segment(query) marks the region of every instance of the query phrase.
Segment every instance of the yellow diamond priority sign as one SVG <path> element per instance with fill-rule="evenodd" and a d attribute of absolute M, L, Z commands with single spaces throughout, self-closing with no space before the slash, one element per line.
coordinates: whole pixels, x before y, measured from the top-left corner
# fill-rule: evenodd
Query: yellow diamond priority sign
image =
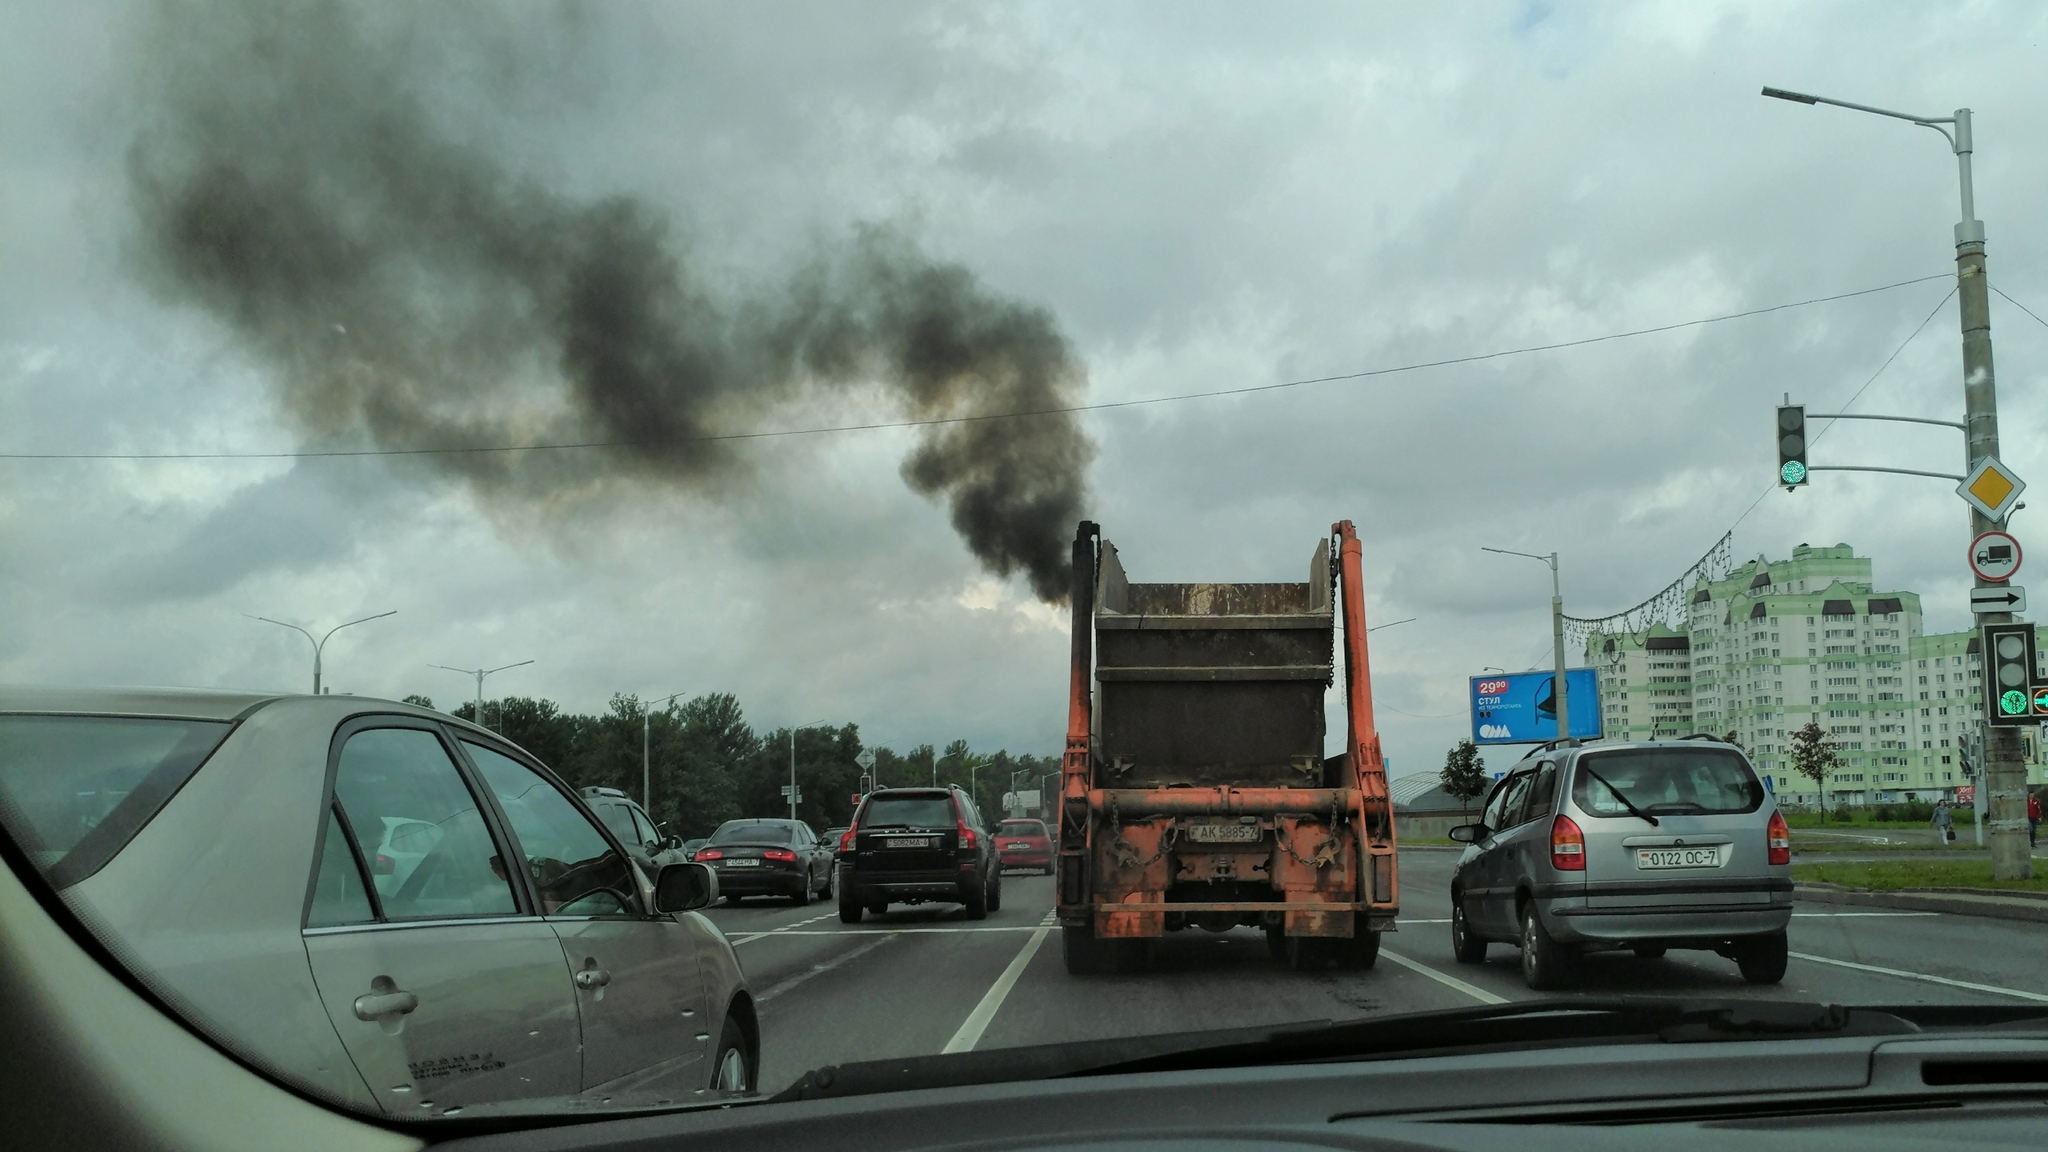
<path fill-rule="evenodd" d="M 1987 456 L 1979 460 L 1956 490 L 1959 495 L 1989 520 L 2003 522 L 2025 489 L 2026 483 L 1995 457 Z"/>

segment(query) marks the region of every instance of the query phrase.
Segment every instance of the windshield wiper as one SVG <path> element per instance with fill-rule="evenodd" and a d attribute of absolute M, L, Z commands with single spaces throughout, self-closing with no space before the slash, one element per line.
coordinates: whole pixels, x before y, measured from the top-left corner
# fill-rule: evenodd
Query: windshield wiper
<path fill-rule="evenodd" d="M 1646 821 L 1653 826 L 1659 826 L 1660 822 L 1640 808 L 1618 789 L 1588 765 L 1580 764 L 1580 770 L 1607 788 L 1611 794 L 1625 806 L 1630 813 Z"/>

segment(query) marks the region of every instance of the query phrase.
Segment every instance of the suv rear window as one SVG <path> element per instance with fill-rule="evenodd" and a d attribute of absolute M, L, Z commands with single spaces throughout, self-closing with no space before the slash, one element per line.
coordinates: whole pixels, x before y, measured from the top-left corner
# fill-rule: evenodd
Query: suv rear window
<path fill-rule="evenodd" d="M 1674 747 L 1667 749 L 1636 749 L 1588 754 L 1579 760 L 1572 791 L 1573 802 L 1583 811 L 1594 816 L 1626 816 L 1630 812 L 1616 792 L 1647 814 L 1731 814 L 1757 811 L 1765 791 L 1745 760 L 1732 750 L 1701 747 Z"/>
<path fill-rule="evenodd" d="M 225 721 L 84 716 L 0 715 L 0 824 L 23 846 L 54 888 L 62 889 L 92 876 L 137 834 L 227 736 L 233 725 Z"/>
<path fill-rule="evenodd" d="M 1000 827 L 999 834 L 1011 836 L 1035 836 L 1042 837 L 1047 835 L 1046 827 L 1040 822 L 1033 820 L 1023 821 L 1005 821 Z"/>
<path fill-rule="evenodd" d="M 744 824 L 728 824 L 717 829 L 709 842 L 714 845 L 785 845 L 791 843 L 791 829 L 785 825 L 748 823 Z"/>
<path fill-rule="evenodd" d="M 957 819 L 950 795 L 942 793 L 876 797 L 870 800 L 862 811 L 859 822 L 860 828 L 952 828 Z"/>

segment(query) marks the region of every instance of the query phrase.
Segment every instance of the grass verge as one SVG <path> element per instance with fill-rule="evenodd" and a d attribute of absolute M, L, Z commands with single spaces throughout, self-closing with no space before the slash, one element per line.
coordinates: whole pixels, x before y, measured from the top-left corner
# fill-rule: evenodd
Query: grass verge
<path fill-rule="evenodd" d="M 1820 862 L 1795 864 L 1792 869 L 1794 879 L 1881 890 L 1939 887 L 1979 888 L 1990 890 L 2018 890 L 2048 892 L 2048 875 L 2037 874 L 2033 879 L 2017 881 L 1993 881 L 1990 861 L 1984 858 L 1948 860 L 1922 858 L 1896 861 Z"/>

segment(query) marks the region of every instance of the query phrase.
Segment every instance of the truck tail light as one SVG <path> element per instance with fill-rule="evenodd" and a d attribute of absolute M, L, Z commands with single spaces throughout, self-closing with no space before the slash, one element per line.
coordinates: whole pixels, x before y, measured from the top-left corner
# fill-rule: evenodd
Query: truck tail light
<path fill-rule="evenodd" d="M 1553 868 L 1562 871 L 1583 871 L 1585 867 L 1585 845 L 1582 831 L 1572 819 L 1564 815 L 1558 815 L 1553 821 L 1550 837 L 1550 845 Z"/>
<path fill-rule="evenodd" d="M 701 848 L 695 853 L 694 860 L 699 862 L 723 859 L 724 854 L 720 848 Z"/>
<path fill-rule="evenodd" d="M 1780 812 L 1774 811 L 1769 819 L 1767 830 L 1768 863 L 1772 865 L 1790 864 L 1789 829 L 1787 823 Z"/>
<path fill-rule="evenodd" d="M 971 850 L 977 848 L 978 841 L 976 832 L 965 823 L 964 819 L 957 822 L 959 846 L 962 850 Z"/>
<path fill-rule="evenodd" d="M 796 860 L 796 855 L 791 849 L 769 848 L 762 852 L 763 859 L 784 862 L 792 862 Z"/>

